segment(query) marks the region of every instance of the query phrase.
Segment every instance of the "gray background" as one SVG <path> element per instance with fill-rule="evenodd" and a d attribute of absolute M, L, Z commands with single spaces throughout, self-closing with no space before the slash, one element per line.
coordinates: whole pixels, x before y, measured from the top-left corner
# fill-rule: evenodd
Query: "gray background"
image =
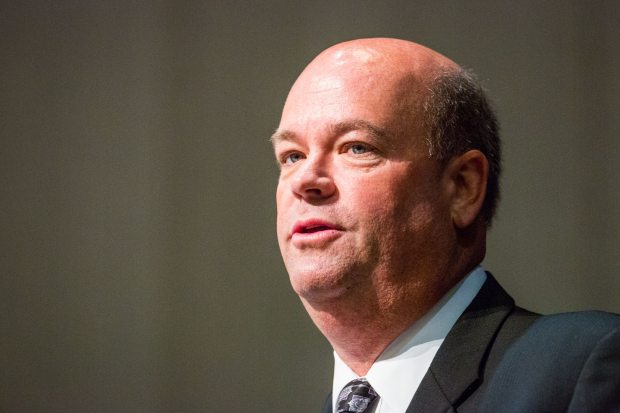
<path fill-rule="evenodd" d="M 1 109 L 0 186 L 0 277 L 0 412 L 314 412 L 330 386 L 332 360 L 329 346 L 310 322 L 290 287 L 278 252 L 274 230 L 274 191 L 278 175 L 267 139 L 277 125 L 283 100 L 296 75 L 315 54 L 334 43 L 356 37 L 389 36 L 416 40 L 475 70 L 489 89 L 502 123 L 505 157 L 503 199 L 485 263 L 522 305 L 541 312 L 594 308 L 620 311 L 619 293 L 620 199 L 616 170 L 620 159 L 620 6 L 615 1 L 452 1 L 340 1 L 157 1 L 2 1 L 0 8 Z"/>

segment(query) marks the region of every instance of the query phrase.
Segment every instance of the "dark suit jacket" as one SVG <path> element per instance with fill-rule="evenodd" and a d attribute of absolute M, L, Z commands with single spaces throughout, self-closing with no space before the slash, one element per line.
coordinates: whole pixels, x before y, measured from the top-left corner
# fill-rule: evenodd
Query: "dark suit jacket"
<path fill-rule="evenodd" d="M 516 307 L 513 300 L 501 287 L 491 275 L 487 274 L 487 280 L 476 297 L 458 320 L 442 344 L 415 394 L 407 412 L 522 412 L 533 413 L 556 412 L 620 412 L 620 316 L 601 312 L 581 312 L 541 316 Z M 322 413 L 332 413 L 330 394 L 323 408 Z"/>

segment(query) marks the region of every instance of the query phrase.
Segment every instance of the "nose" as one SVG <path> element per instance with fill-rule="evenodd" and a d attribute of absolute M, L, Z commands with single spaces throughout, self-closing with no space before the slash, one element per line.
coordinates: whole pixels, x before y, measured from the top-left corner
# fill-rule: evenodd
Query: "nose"
<path fill-rule="evenodd" d="M 336 186 L 330 171 L 321 163 L 307 158 L 302 166 L 293 177 L 291 187 L 296 196 L 309 202 L 314 202 L 330 198 L 336 191 Z"/>

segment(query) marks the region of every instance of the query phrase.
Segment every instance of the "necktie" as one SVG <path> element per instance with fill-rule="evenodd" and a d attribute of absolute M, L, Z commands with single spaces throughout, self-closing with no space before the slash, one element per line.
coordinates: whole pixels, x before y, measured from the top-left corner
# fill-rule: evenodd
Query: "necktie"
<path fill-rule="evenodd" d="M 363 413 L 377 396 L 377 394 L 365 378 L 353 380 L 346 385 L 340 393 L 336 405 L 336 413 Z"/>

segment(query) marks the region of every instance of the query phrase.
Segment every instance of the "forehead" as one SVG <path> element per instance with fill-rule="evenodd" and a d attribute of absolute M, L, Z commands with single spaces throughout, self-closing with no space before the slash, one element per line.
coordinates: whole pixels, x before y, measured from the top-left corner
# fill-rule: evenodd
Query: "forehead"
<path fill-rule="evenodd" d="M 352 130 L 361 130 L 375 137 L 391 137 L 396 139 L 401 135 L 419 135 L 422 122 L 419 115 L 423 97 L 414 79 L 406 76 L 397 77 L 362 68 L 336 68 L 337 70 L 315 71 L 302 74 L 291 90 L 284 107 L 278 131 L 274 136 L 275 142 L 298 135 L 305 136 L 319 132 L 337 135 Z"/>

